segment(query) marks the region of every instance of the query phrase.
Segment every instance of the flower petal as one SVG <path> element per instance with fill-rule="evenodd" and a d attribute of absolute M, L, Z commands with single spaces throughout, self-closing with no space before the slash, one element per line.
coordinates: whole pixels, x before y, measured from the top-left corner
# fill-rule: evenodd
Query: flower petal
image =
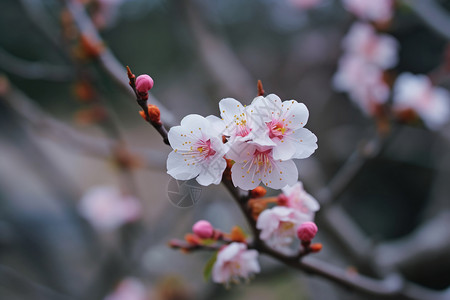
<path fill-rule="evenodd" d="M 300 128 L 295 130 L 295 132 L 291 134 L 288 138 L 290 143 L 294 145 L 295 149 L 295 153 L 292 158 L 302 159 L 306 158 L 312 155 L 318 147 L 317 144 L 317 137 L 309 130 L 305 128 Z"/>
<path fill-rule="evenodd" d="M 199 174 L 201 170 L 201 165 L 193 163 L 190 159 L 173 151 L 169 154 L 167 161 L 167 173 L 177 180 L 187 180 L 195 177 Z"/>

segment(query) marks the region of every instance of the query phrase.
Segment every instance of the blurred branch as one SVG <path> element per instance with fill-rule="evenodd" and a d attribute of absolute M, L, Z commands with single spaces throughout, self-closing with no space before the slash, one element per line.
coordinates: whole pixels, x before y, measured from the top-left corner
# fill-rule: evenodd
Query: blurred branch
<path fill-rule="evenodd" d="M 437 4 L 435 0 L 402 0 L 402 2 L 410 7 L 417 15 L 419 17 L 432 29 L 446 39 L 450 41 L 450 15 L 441 7 Z"/>
<path fill-rule="evenodd" d="M 0 285 L 10 291 L 14 291 L 15 295 L 21 295 L 22 299 L 50 300 L 72 299 L 70 296 L 64 295 L 49 288 L 38 284 L 24 277 L 12 269 L 8 267 L 0 265 Z"/>
<path fill-rule="evenodd" d="M 62 45 L 57 38 L 59 36 L 55 31 L 51 31 L 50 28 L 55 28 L 54 24 L 49 23 L 50 17 L 46 12 L 40 0 L 20 0 L 22 7 L 24 10 L 28 19 L 31 23 L 33 29 L 46 40 L 48 41 L 47 45 L 51 47 L 68 63 L 72 62 L 69 56 Z"/>
<path fill-rule="evenodd" d="M 82 153 L 105 159 L 110 159 L 115 155 L 114 150 L 114 146 L 117 142 L 111 139 L 96 137 L 84 134 L 53 118 L 44 112 L 29 98 L 18 90 L 14 89 L 3 97 L 7 104 L 19 115 L 30 124 L 32 129 L 48 135 L 61 144 L 73 151 L 78 151 Z M 128 156 L 140 158 L 145 167 L 162 169 L 165 166 L 163 156 L 159 151 L 149 150 L 130 150 Z"/>
<path fill-rule="evenodd" d="M 66 0 L 60 0 L 63 1 L 74 19 L 75 23 L 82 35 L 88 38 L 94 45 L 103 45 L 104 47 L 97 58 L 102 68 L 121 89 L 130 96 L 134 97 L 134 93 L 129 89 L 128 80 L 125 67 L 121 64 L 110 49 L 106 46 L 92 21 L 87 14 L 81 2 Z M 161 118 L 167 125 L 172 126 L 177 122 L 176 117 L 155 98 L 149 93 L 149 99 L 151 103 L 157 105 L 161 111 Z"/>
<path fill-rule="evenodd" d="M 197 43 L 196 43 L 199 53 L 199 57 L 216 81 L 219 89 L 224 89 L 226 93 L 234 97 L 241 98 L 247 98 L 253 96 L 253 82 L 255 81 L 236 56 L 225 40 L 218 35 L 213 34 L 207 27 L 202 16 L 200 14 L 203 8 L 199 7 L 192 1 L 181 1 L 180 4 L 186 12 L 187 21 L 193 35 Z"/>
<path fill-rule="evenodd" d="M 442 258 L 447 257 L 450 252 L 450 231 L 447 229 L 450 228 L 450 211 L 443 211 L 432 219 L 422 224 L 411 234 L 403 238 L 394 241 L 381 244 L 375 248 L 374 252 L 376 255 L 375 260 L 377 264 L 388 268 L 415 269 L 420 272 L 424 272 L 424 267 L 436 264 L 443 264 Z"/>
<path fill-rule="evenodd" d="M 32 62 L 21 59 L 15 56 L 0 48 L 0 68 L 7 72 L 23 78 L 34 80 L 45 80 L 57 82 L 66 82 L 72 80 L 74 77 L 73 71 L 68 67 L 60 66 L 56 66 L 48 64 L 37 62 Z"/>

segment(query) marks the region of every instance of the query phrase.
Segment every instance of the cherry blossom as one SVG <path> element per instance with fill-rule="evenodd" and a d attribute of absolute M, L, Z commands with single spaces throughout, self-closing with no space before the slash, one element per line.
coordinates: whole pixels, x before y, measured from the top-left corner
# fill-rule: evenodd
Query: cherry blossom
<path fill-rule="evenodd" d="M 227 157 L 235 161 L 231 169 L 232 181 L 234 185 L 245 190 L 251 190 L 255 188 L 262 182 L 266 186 L 276 189 L 280 189 L 285 186 L 294 184 L 297 180 L 298 176 L 298 171 L 296 166 L 292 160 L 282 161 L 273 158 L 273 147 L 267 146 L 260 146 L 256 144 L 242 142 L 236 145 L 228 152 Z"/>
<path fill-rule="evenodd" d="M 121 281 L 113 293 L 105 297 L 104 300 L 149 300 L 148 296 L 147 291 L 143 283 L 139 279 L 131 277 L 128 277 Z"/>
<path fill-rule="evenodd" d="M 275 146 L 273 150 L 273 158 L 283 160 L 294 158 L 300 159 L 309 157 L 317 148 L 317 137 L 310 131 L 304 127 L 308 120 L 309 113 L 307 108 L 303 103 L 299 103 L 294 100 L 282 101 L 276 94 L 271 94 L 265 97 L 258 97 L 253 100 L 252 105 L 252 109 L 256 111 L 255 118 L 260 117 L 266 125 L 265 130 L 265 135 L 269 137 Z"/>
<path fill-rule="evenodd" d="M 438 129 L 450 120 L 450 93 L 443 88 L 433 86 L 429 78 L 424 75 L 414 75 L 410 73 L 402 73 L 397 79 L 394 86 L 394 95 L 393 99 L 394 103 L 394 109 L 400 111 L 410 109 L 414 110 L 422 119 L 429 128 L 434 130 Z"/>
<path fill-rule="evenodd" d="M 376 106 L 386 103 L 390 94 L 389 88 L 383 79 L 383 73 L 378 67 L 368 63 L 359 57 L 352 55 L 345 55 L 340 59 L 337 72 L 333 75 L 333 85 L 336 90 L 348 93 L 352 101 L 359 106 L 364 113 L 371 115 L 374 113 Z"/>
<path fill-rule="evenodd" d="M 277 206 L 273 208 L 264 210 L 259 216 L 258 218 L 256 227 L 261 230 L 260 237 L 263 240 L 270 246 L 275 249 L 285 253 L 291 253 L 290 248 L 297 234 L 297 227 L 303 223 L 311 220 L 310 216 L 299 211 L 293 208 L 281 206 Z"/>
<path fill-rule="evenodd" d="M 352 26 L 343 41 L 343 47 L 347 54 L 357 55 L 367 62 L 375 65 L 383 69 L 387 69 L 395 66 L 398 61 L 398 54 L 397 54 L 399 46 L 398 42 L 391 36 L 386 34 L 377 34 L 372 26 L 366 23 L 356 22 Z"/>
<path fill-rule="evenodd" d="M 113 230 L 128 222 L 134 221 L 140 217 L 141 206 L 139 201 L 132 196 L 123 194 L 117 188 L 110 186 L 100 186 L 89 189 L 81 199 L 78 207 L 81 215 L 85 218 L 96 228 L 100 230 Z"/>
<path fill-rule="evenodd" d="M 393 13 L 393 0 L 342 0 L 345 8 L 346 9 L 360 18 L 366 20 L 378 22 L 385 22 L 389 21 L 392 17 Z"/>
<path fill-rule="evenodd" d="M 247 106 L 242 105 L 240 102 L 232 98 L 224 98 L 219 103 L 220 114 L 222 119 L 222 124 L 218 125 L 217 119 L 214 123 L 215 128 L 223 128 L 223 134 L 229 137 L 228 143 L 232 146 L 235 142 L 248 141 L 253 141 L 261 145 L 270 145 L 274 144 L 260 131 L 264 130 L 264 124 L 261 118 L 255 117 L 255 112 L 253 105 Z"/>
<path fill-rule="evenodd" d="M 259 253 L 255 250 L 248 250 L 246 244 L 242 243 L 233 242 L 219 251 L 217 255 L 217 259 L 213 267 L 212 276 L 213 281 L 217 283 L 224 283 L 226 284 L 231 281 L 236 282 L 241 278 L 247 279 L 252 274 L 260 272 L 260 267 L 257 258 Z"/>
<path fill-rule="evenodd" d="M 320 206 L 316 199 L 304 190 L 302 182 L 298 181 L 295 185 L 282 188 L 283 195 L 285 198 L 287 207 L 290 207 L 301 212 L 301 213 L 309 216 L 311 221 L 313 219 L 315 214 L 320 208 Z"/>
<path fill-rule="evenodd" d="M 226 167 L 226 161 L 223 157 L 228 150 L 228 146 L 223 144 L 220 135 L 210 121 L 210 117 L 205 118 L 199 115 L 192 114 L 183 118 L 180 126 L 176 126 L 171 128 L 168 134 L 169 141 L 171 146 L 174 150 L 169 154 L 167 162 L 167 173 L 176 179 L 181 180 L 187 180 L 196 177 L 197 182 L 202 185 L 219 184 L 222 178 L 222 174 Z"/>

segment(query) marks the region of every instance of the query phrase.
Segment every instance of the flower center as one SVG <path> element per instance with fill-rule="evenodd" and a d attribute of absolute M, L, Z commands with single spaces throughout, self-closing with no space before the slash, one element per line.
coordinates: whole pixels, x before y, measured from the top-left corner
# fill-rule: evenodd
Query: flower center
<path fill-rule="evenodd" d="M 197 145 L 197 147 L 196 149 L 200 155 L 204 158 L 206 158 L 214 155 L 216 152 L 211 146 L 211 142 L 209 138 L 208 140 L 204 141 L 201 140 Z"/>
<path fill-rule="evenodd" d="M 284 123 L 276 120 L 270 121 L 272 122 L 267 123 L 267 125 L 269 129 L 269 137 L 272 139 L 276 137 L 277 137 L 281 138 L 285 133 L 287 129 Z"/>

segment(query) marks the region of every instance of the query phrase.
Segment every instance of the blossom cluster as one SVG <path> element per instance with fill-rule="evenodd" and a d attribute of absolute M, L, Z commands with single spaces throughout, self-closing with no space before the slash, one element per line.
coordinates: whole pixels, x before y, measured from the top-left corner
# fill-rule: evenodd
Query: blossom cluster
<path fill-rule="evenodd" d="M 397 64 L 399 43 L 392 36 L 385 34 L 378 34 L 370 24 L 361 22 L 356 22 L 352 26 L 342 42 L 344 53 L 339 62 L 338 69 L 333 78 L 333 84 L 336 90 L 348 93 L 351 100 L 365 113 L 369 115 L 374 115 L 378 106 L 387 102 L 390 92 L 389 87 L 383 79 L 383 74 L 385 70 L 393 67 Z"/>
<path fill-rule="evenodd" d="M 253 199 L 249 202 L 249 206 L 262 203 L 266 204 L 274 200 L 276 205 L 270 208 L 266 206 L 256 219 L 256 227 L 259 231 L 259 239 L 274 250 L 287 255 L 303 255 L 321 250 L 321 244 L 310 244 L 319 229 L 313 221 L 315 214 L 320 207 L 317 201 L 305 191 L 301 182 L 297 182 L 294 186 L 282 188 L 282 192 L 278 197 Z M 181 246 L 177 241 L 172 241 L 171 246 L 189 251 L 191 245 L 193 249 L 204 247 L 220 247 L 213 259 L 213 264 L 206 264 L 209 268 L 214 282 L 227 284 L 231 282 L 237 283 L 242 279 L 246 280 L 254 274 L 260 272 L 260 267 L 258 261 L 259 252 L 254 249 L 249 249 L 251 246 L 242 230 L 237 226 L 233 228 L 230 234 L 225 233 L 215 228 L 207 220 L 200 220 L 193 225 L 192 230 L 193 234 L 187 234 L 185 238 L 189 245 Z M 225 243 L 221 247 L 219 243 Z"/>
<path fill-rule="evenodd" d="M 280 189 L 286 186 L 295 184 L 298 177 L 298 170 L 292 159 L 300 159 L 309 157 L 317 148 L 317 137 L 309 130 L 304 127 L 308 120 L 309 112 L 305 105 L 294 100 L 283 101 L 273 93 L 265 97 L 257 96 L 248 107 L 233 98 L 226 98 L 219 101 L 220 117 L 212 116 L 203 117 L 194 113 L 183 118 L 180 126 L 172 127 L 168 134 L 168 139 L 173 150 L 169 155 L 167 162 L 167 172 L 176 179 L 183 180 L 194 178 L 202 185 L 219 184 L 227 164 L 227 159 L 232 162 L 231 173 L 231 178 L 234 185 L 245 190 L 251 190 L 257 187 L 261 182 L 266 186 L 275 189 Z"/>

